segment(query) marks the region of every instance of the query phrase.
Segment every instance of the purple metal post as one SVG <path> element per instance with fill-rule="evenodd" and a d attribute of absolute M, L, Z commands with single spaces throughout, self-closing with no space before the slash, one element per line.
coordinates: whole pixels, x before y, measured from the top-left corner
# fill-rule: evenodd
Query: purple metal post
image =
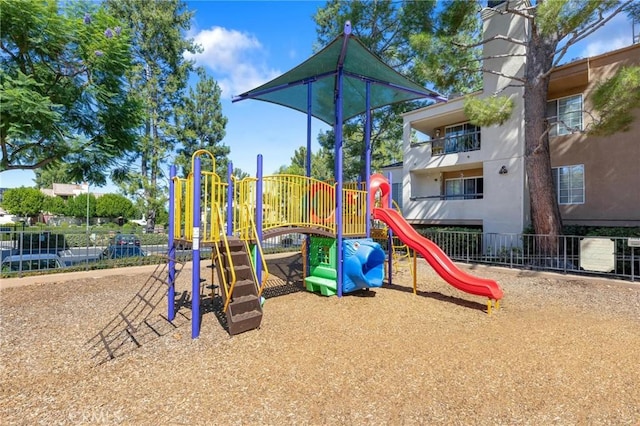
<path fill-rule="evenodd" d="M 193 210 L 192 259 L 192 339 L 198 338 L 200 329 L 200 243 L 201 205 L 201 162 L 199 157 L 196 157 L 194 162 L 193 179 Z"/>
<path fill-rule="evenodd" d="M 311 145 L 312 141 L 311 124 L 312 126 L 312 86 L 313 82 L 309 81 L 307 84 L 307 148 L 305 166 L 305 174 L 307 178 L 311 177 L 312 159 Z M 308 234 L 304 241 L 305 247 L 306 258 L 303 259 L 304 265 L 310 265 L 310 251 L 311 247 L 310 234 Z M 306 201 L 310 204 L 311 200 Z"/>
<path fill-rule="evenodd" d="M 393 231 L 388 227 L 388 255 L 389 259 L 388 264 L 388 285 L 391 286 L 392 284 L 392 269 L 393 257 L 392 259 L 393 253 Z M 389 182 L 389 187 L 390 193 L 388 197 L 388 208 L 393 209 L 393 204 L 392 177 L 391 173 L 388 173 L 387 178 Z"/>
<path fill-rule="evenodd" d="M 256 217 L 257 243 L 261 244 L 263 236 L 263 161 L 263 157 L 260 153 L 257 157 L 257 167 L 256 198 Z M 255 263 L 256 277 L 258 281 L 256 285 L 260 286 L 262 275 L 262 261 L 260 251 L 256 249 Z"/>
<path fill-rule="evenodd" d="M 370 201 L 369 193 L 370 187 L 371 163 L 371 118 L 370 99 L 371 81 L 366 81 L 366 107 L 365 130 L 365 175 L 366 205 L 365 219 L 366 223 L 366 237 L 370 239 L 371 233 L 371 224 Z"/>
<path fill-rule="evenodd" d="M 335 116 L 334 135 L 335 133 L 335 147 L 336 207 L 337 247 L 337 296 L 342 298 L 343 288 L 343 260 L 344 256 L 342 244 L 343 244 L 343 195 L 342 191 L 343 183 L 343 139 L 342 134 L 343 112 L 343 104 L 342 100 L 343 94 L 344 61 L 346 56 L 349 35 L 351 34 L 351 23 L 347 21 L 344 27 L 344 38 L 341 52 L 338 61 L 336 81 Z"/>
<path fill-rule="evenodd" d="M 232 177 L 233 171 L 233 166 L 232 162 L 229 162 L 227 172 L 227 206 L 226 213 L 227 211 L 226 229 L 226 236 L 233 236 L 233 198 L 234 190 Z"/>
<path fill-rule="evenodd" d="M 312 83 L 311 81 L 307 83 L 307 141 L 306 160 L 305 164 L 306 168 L 306 177 L 311 177 L 311 171 L 312 155 L 311 150 L 312 136 L 311 132 L 312 116 Z"/>
<path fill-rule="evenodd" d="M 174 179 L 176 175 L 176 166 L 172 165 L 170 168 L 169 189 L 169 202 L 168 245 L 168 285 L 169 285 L 167 298 L 168 312 L 167 314 L 169 321 L 173 321 L 175 317 L 175 242 L 175 226 L 174 222 L 175 218 L 175 186 Z"/>

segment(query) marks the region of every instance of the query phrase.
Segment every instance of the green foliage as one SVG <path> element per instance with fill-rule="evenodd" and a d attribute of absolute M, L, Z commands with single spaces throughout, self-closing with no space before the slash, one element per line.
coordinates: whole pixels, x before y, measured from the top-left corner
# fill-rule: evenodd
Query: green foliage
<path fill-rule="evenodd" d="M 35 170 L 35 184 L 38 189 L 48 188 L 52 188 L 54 183 L 67 183 L 72 181 L 67 163 L 55 164 L 50 163 L 42 168 Z"/>
<path fill-rule="evenodd" d="M 99 5 L 89 2 L 60 4 L 52 0 L 0 0 L 1 17 L 0 30 L 3 54 L 1 59 L 0 84 L 3 95 L 1 99 L 0 140 L 2 151 L 0 170 L 17 169 L 34 169 L 66 163 L 71 180 L 104 184 L 106 170 L 113 166 L 121 155 L 134 147 L 135 136 L 132 130 L 140 120 L 137 99 L 127 93 L 123 78 L 130 65 L 130 44 L 126 31 L 117 30 L 121 25 Z"/>
<path fill-rule="evenodd" d="M 515 103 L 509 96 L 492 96 L 484 98 L 480 98 L 476 96 L 465 96 L 464 113 L 469 119 L 471 123 L 480 126 L 484 126 L 501 125 L 508 120 L 512 113 Z"/>
<path fill-rule="evenodd" d="M 331 179 L 333 176 L 333 164 L 329 169 L 329 163 L 326 149 L 321 148 L 319 151 L 312 153 L 311 164 L 311 177 L 325 181 Z M 305 176 L 306 170 L 306 147 L 299 147 L 291 158 L 291 163 L 287 166 L 281 166 L 279 170 L 275 173 L 282 174 L 288 174 Z"/>
<path fill-rule="evenodd" d="M 88 217 L 92 218 L 96 216 L 96 197 L 92 194 L 88 194 L 84 193 L 76 196 L 67 200 L 67 206 L 66 215 L 75 217 L 80 218 L 87 218 L 87 201 L 88 203 L 89 210 L 88 213 Z"/>
<path fill-rule="evenodd" d="M 45 196 L 42 206 L 42 211 L 48 213 L 61 215 L 67 213 L 67 208 L 66 201 L 62 197 L 56 196 L 50 197 L 52 196 Z"/>
<path fill-rule="evenodd" d="M 628 66 L 620 68 L 612 78 L 599 84 L 592 96 L 593 108 L 600 113 L 600 119 L 595 122 L 593 127 L 589 131 L 590 134 L 601 136 L 605 136 L 610 135 L 618 131 L 628 131 L 634 118 L 632 114 L 633 110 L 640 107 L 640 66 Z"/>
<path fill-rule="evenodd" d="M 207 76 L 205 70 L 200 67 L 197 71 L 198 79 L 195 89 L 190 88 L 188 96 L 184 96 L 182 103 L 176 110 L 176 137 L 182 145 L 178 150 L 178 155 L 174 163 L 182 168 L 182 173 L 185 177 L 191 170 L 191 161 L 193 153 L 200 149 L 205 149 L 213 155 L 216 165 L 215 170 L 224 180 L 227 170 L 227 157 L 230 151 L 229 147 L 221 143 L 225 135 L 225 127 L 228 119 L 222 114 L 221 91 L 215 80 Z M 204 170 L 211 170 L 211 165 L 206 163 L 208 156 L 201 157 L 205 162 L 202 166 Z"/>
<path fill-rule="evenodd" d="M 3 199 L 2 204 L 3 208 L 13 215 L 22 216 L 37 216 L 42 210 L 43 204 L 45 199 L 45 195 L 41 193 L 38 189 L 25 187 L 18 188 L 8 189 L 3 193 Z"/>
<path fill-rule="evenodd" d="M 440 13 L 435 16 L 432 31 L 417 32 L 410 35 L 409 41 L 416 52 L 416 71 L 423 79 L 427 79 L 433 82 L 436 90 L 450 94 L 454 93 L 469 94 L 482 88 L 482 77 L 480 70 L 482 50 L 480 46 L 465 48 L 460 46 L 471 45 L 480 41 L 481 33 L 481 20 L 476 18 L 481 6 L 477 2 L 466 0 L 454 0 L 447 3 Z"/>
<path fill-rule="evenodd" d="M 118 194 L 106 194 L 96 199 L 96 216 L 112 218 L 122 217 L 126 219 L 135 217 L 135 208 L 132 202 L 127 198 Z"/>
<path fill-rule="evenodd" d="M 409 41 L 410 34 L 432 31 L 431 15 L 435 8 L 436 1 L 402 1 L 396 2 L 388 0 L 372 2 L 359 0 L 346 2 L 337 0 L 328 1 L 324 8 L 318 10 L 314 18 L 317 27 L 318 41 L 316 48 L 322 47 L 342 33 L 344 23 L 350 19 L 352 26 L 352 33 L 368 48 L 386 63 L 398 71 L 421 83 L 427 82 L 423 75 L 416 73 L 414 69 L 415 52 Z M 405 102 L 376 109 L 372 115 L 371 144 L 375 168 L 401 160 L 402 120 L 399 114 L 415 108 L 425 103 L 416 102 L 412 103 Z M 344 178 L 350 180 L 359 179 L 364 173 L 364 128 L 365 118 L 362 114 L 343 125 L 343 138 Z M 318 140 L 327 153 L 325 169 L 334 170 L 332 154 L 335 144 L 335 138 L 332 130 L 318 136 Z"/>
<path fill-rule="evenodd" d="M 536 9 L 536 23 L 539 33 L 546 36 L 557 36 L 561 38 L 577 30 L 582 29 L 596 20 L 595 15 L 598 14 L 602 15 L 615 7 L 619 4 L 619 0 L 585 0 L 581 1 L 571 0 L 552 0 L 539 2 Z"/>
<path fill-rule="evenodd" d="M 190 26 L 194 13 L 187 10 L 186 3 L 181 0 L 148 1 L 134 0 L 105 0 L 105 4 L 108 10 L 124 22 L 130 33 L 134 50 L 133 67 L 127 75 L 127 86 L 132 94 L 138 95 L 143 103 L 144 122 L 139 128 L 138 148 L 122 166 L 114 170 L 112 177 L 128 196 L 136 197 L 146 215 L 148 230 L 154 229 L 157 215 L 165 208 L 167 190 L 162 172 L 163 160 L 169 157 L 176 144 L 175 113 L 182 101 L 192 63 L 184 59 L 184 53 L 197 51 L 193 41 L 184 37 Z M 137 163 L 138 168 L 131 167 Z"/>

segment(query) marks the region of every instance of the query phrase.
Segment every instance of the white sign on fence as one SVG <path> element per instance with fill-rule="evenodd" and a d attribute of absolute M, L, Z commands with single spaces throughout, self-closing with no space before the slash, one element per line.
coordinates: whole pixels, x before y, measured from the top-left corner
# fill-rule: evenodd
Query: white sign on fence
<path fill-rule="evenodd" d="M 631 237 L 633 238 L 628 238 L 628 246 L 631 247 L 640 247 L 640 237 Z"/>
<path fill-rule="evenodd" d="M 585 238 L 580 241 L 580 266 L 585 270 L 601 272 L 612 272 L 615 268 L 615 244 L 613 240 L 602 238 Z"/>

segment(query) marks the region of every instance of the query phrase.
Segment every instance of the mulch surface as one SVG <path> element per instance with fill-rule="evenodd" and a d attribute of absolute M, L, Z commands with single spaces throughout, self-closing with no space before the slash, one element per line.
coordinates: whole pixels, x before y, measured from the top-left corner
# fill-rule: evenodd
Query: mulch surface
<path fill-rule="evenodd" d="M 167 305 L 162 285 L 150 278 L 153 270 L 113 270 L 107 275 L 67 277 L 63 274 L 29 285 L 0 290 L 0 418 L 3 424 L 126 424 L 155 425 L 186 424 L 417 425 L 450 424 L 509 425 L 640 424 L 640 284 L 491 268 L 463 266 L 473 274 L 498 280 L 506 293 L 499 310 L 487 316 L 485 299 L 460 292 L 444 282 L 421 260 L 418 264 L 417 294 L 413 294 L 408 266 L 402 265 L 393 277 L 393 285 L 338 298 L 324 297 L 302 290 L 300 255 L 271 256 L 262 328 L 231 337 L 225 331 L 217 297 L 212 297 L 210 268 L 202 264 L 202 327 L 199 339 L 191 340 L 190 306 L 191 270 L 185 269 L 177 279 L 178 313 L 173 324 L 166 320 Z"/>

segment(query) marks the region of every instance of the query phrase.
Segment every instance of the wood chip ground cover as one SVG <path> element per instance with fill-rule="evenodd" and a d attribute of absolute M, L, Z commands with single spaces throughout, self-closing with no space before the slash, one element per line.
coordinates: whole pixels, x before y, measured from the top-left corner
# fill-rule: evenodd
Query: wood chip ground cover
<path fill-rule="evenodd" d="M 271 273 L 261 328 L 230 338 L 216 316 L 217 301 L 210 298 L 211 270 L 203 264 L 203 318 L 200 339 L 191 340 L 189 303 L 181 306 L 174 324 L 166 323 L 166 300 L 145 314 L 147 324 L 138 329 L 139 348 L 123 330 L 109 334 L 116 356 L 111 361 L 105 348 L 91 339 L 119 314 L 146 283 L 152 270 L 115 270 L 81 278 L 56 277 L 31 285 L 0 290 L 0 416 L 3 424 L 133 424 L 138 425 L 191 424 L 341 425 L 522 424 L 640 424 L 640 284 L 479 267 L 469 269 L 474 274 L 498 280 L 506 293 L 500 310 L 488 317 L 484 299 L 459 292 L 440 279 L 424 262 L 419 262 L 417 295 L 412 294 L 410 273 L 404 265 L 395 273 L 393 285 L 337 299 L 302 291 L 299 255 L 280 255 L 269 259 Z M 177 280 L 178 295 L 189 294 L 191 273 L 187 267 Z"/>

